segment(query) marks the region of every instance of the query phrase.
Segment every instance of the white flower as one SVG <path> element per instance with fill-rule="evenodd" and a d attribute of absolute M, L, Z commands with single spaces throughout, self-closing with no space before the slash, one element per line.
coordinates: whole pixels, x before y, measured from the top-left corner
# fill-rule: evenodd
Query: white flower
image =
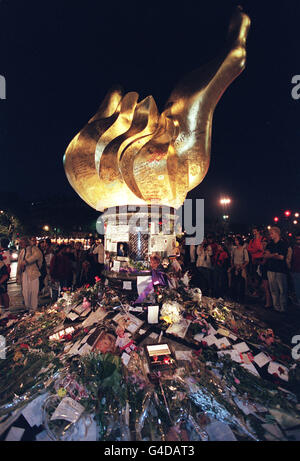
<path fill-rule="evenodd" d="M 168 323 L 179 323 L 181 319 L 181 312 L 182 308 L 180 304 L 179 303 L 174 301 L 175 302 L 167 302 L 163 304 L 161 311 L 161 318 L 165 320 Z"/>

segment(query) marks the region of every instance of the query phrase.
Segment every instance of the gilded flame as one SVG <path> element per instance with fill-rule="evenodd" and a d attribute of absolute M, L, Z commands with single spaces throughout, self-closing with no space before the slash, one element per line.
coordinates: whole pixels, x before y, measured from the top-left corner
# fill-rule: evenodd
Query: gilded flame
<path fill-rule="evenodd" d="M 116 205 L 136 205 L 154 203 L 177 208 L 181 206 L 188 192 L 202 182 L 209 168 L 210 158 L 212 121 L 215 106 L 228 86 L 245 69 L 246 51 L 245 46 L 250 23 L 250 18 L 238 8 L 232 19 L 229 29 L 229 37 L 222 53 L 213 61 L 184 77 L 171 94 L 160 116 L 154 99 L 151 95 L 138 103 L 139 95 L 133 91 L 124 95 L 120 87 L 111 89 L 95 115 L 70 143 L 64 157 L 64 166 L 68 180 L 77 193 L 91 206 L 100 211 Z"/>

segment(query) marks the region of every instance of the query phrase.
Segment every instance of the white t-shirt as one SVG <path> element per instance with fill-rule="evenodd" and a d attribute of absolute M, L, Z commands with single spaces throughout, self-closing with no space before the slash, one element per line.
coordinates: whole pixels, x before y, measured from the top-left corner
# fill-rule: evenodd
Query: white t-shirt
<path fill-rule="evenodd" d="M 248 251 L 245 249 L 247 248 L 241 247 L 240 248 L 235 247 L 232 251 L 232 256 L 233 264 L 239 266 L 249 262 Z"/>
<path fill-rule="evenodd" d="M 201 248 L 201 245 L 198 245 L 196 252 L 197 252 L 197 258 L 196 267 L 199 267 L 212 268 L 212 263 L 211 258 L 213 254 L 211 246 L 209 245 L 204 249 Z"/>

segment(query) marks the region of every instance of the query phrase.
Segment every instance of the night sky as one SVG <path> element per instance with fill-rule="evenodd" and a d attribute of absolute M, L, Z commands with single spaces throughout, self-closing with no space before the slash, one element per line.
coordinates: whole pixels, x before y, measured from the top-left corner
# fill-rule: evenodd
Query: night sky
<path fill-rule="evenodd" d="M 219 198 L 223 193 L 234 199 L 230 212 L 235 221 L 270 224 L 274 216 L 288 209 L 300 212 L 300 155 L 300 101 L 292 98 L 292 76 L 300 74 L 300 2 L 296 0 L 285 2 L 257 1 L 190 1 L 174 2 L 163 0 L 159 2 L 67 1 L 62 0 L 38 1 L 0 0 L 0 74 L 5 76 L 7 87 L 7 100 L 0 100 L 1 192 L 18 193 L 22 199 L 37 200 L 59 194 L 76 195 L 66 179 L 62 161 L 64 152 L 70 141 L 96 111 L 107 91 L 114 83 L 120 83 L 126 91 L 138 91 L 141 99 L 152 93 L 161 111 L 174 86 L 181 77 L 213 58 L 222 48 L 234 5 L 241 4 L 252 21 L 247 43 L 247 62 L 245 71 L 227 89 L 216 108 L 213 122 L 211 164 L 206 178 L 188 197 L 205 198 L 206 215 L 215 216 L 220 214 Z"/>

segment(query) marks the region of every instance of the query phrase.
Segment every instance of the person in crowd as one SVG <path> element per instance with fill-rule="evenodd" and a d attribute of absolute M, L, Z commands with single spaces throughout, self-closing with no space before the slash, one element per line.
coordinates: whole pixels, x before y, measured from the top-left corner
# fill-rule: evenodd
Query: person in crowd
<path fill-rule="evenodd" d="M 95 276 L 91 264 L 87 258 L 85 258 L 82 263 L 81 268 L 78 285 L 80 286 L 87 285 L 85 284 L 91 285 L 95 283 Z"/>
<path fill-rule="evenodd" d="M 211 234 L 209 234 L 207 238 L 207 242 L 210 247 L 212 251 L 212 258 L 214 258 L 216 254 L 218 247 L 218 245 L 215 240 L 215 236 Z"/>
<path fill-rule="evenodd" d="M 260 263 L 258 267 L 258 270 L 262 279 L 262 285 L 264 290 L 265 298 L 265 303 L 264 307 L 268 309 L 272 308 L 272 299 L 271 295 L 270 290 L 267 273 L 268 269 L 268 259 L 264 258 L 261 258 Z M 262 239 L 263 257 L 265 252 L 268 244 L 268 240 L 266 238 L 262 238 Z"/>
<path fill-rule="evenodd" d="M 111 269 L 111 264 L 112 264 L 111 260 L 110 253 L 109 251 L 105 251 L 104 266 L 105 270 L 108 271 Z"/>
<path fill-rule="evenodd" d="M 43 252 L 45 260 L 46 266 L 46 275 L 44 279 L 44 290 L 45 294 L 50 294 L 50 287 L 51 283 L 50 268 L 51 261 L 54 256 L 54 252 L 50 237 L 46 239 L 44 240 L 43 245 Z"/>
<path fill-rule="evenodd" d="M 213 258 L 213 296 L 217 298 L 224 297 L 225 293 L 226 293 L 228 288 L 227 283 L 227 272 L 229 265 L 230 258 L 226 249 L 224 245 L 218 244 L 216 253 Z"/>
<path fill-rule="evenodd" d="M 0 255 L 2 255 L 3 261 L 3 262 L 7 268 L 8 274 L 10 278 L 11 268 L 11 257 L 10 253 L 8 249 L 9 241 L 10 240 L 6 238 L 2 238 L 0 241 Z M 7 280 L 6 282 L 6 290 L 2 295 L 2 302 L 5 308 L 5 309 L 9 309 L 10 301 L 9 294 L 8 296 L 7 289 Z"/>
<path fill-rule="evenodd" d="M 185 261 L 188 261 L 188 256 L 190 255 L 186 254 L 186 249 L 183 241 L 179 241 L 178 244 L 179 252 L 178 261 L 182 268 L 185 264 Z"/>
<path fill-rule="evenodd" d="M 267 274 L 274 308 L 276 312 L 285 313 L 287 306 L 287 272 L 288 270 L 286 260 L 288 249 L 287 244 L 281 239 L 281 230 L 277 227 L 272 227 L 269 232 L 272 241 L 267 246 L 264 256 L 268 261 L 268 269 Z"/>
<path fill-rule="evenodd" d="M 10 274 L 11 270 L 11 257 L 10 252 L 8 249 L 9 243 L 9 239 L 5 238 L 2 238 L 0 241 L 0 253 L 3 257 L 3 261 L 6 266 L 7 266 L 9 274 Z"/>
<path fill-rule="evenodd" d="M 71 252 L 73 252 L 75 249 L 75 242 L 74 240 L 70 240 L 68 243 L 69 247 L 71 248 Z"/>
<path fill-rule="evenodd" d="M 19 255 L 18 262 L 16 280 L 22 287 L 22 293 L 24 300 L 25 308 L 30 311 L 36 311 L 38 306 L 39 282 L 39 278 L 41 275 L 40 269 L 43 261 L 43 254 L 37 246 L 37 241 L 35 237 L 31 237 L 29 241 L 25 236 L 20 240 L 20 245 L 22 249 Z"/>
<path fill-rule="evenodd" d="M 209 296 L 212 290 L 212 262 L 213 252 L 211 247 L 208 243 L 206 239 L 204 239 L 202 244 L 198 245 L 196 250 L 197 256 L 197 260 L 196 265 L 199 277 L 199 282 L 200 288 L 204 295 Z"/>
<path fill-rule="evenodd" d="M 60 291 L 65 288 L 69 288 L 72 286 L 73 276 L 72 262 L 68 256 L 66 250 L 66 245 L 63 244 L 59 247 L 57 252 L 52 259 L 50 265 L 50 273 L 52 284 L 52 297 L 54 301 L 56 300 L 59 295 Z"/>
<path fill-rule="evenodd" d="M 294 290 L 294 283 L 291 272 L 292 257 L 293 251 L 293 243 L 294 243 L 290 238 L 286 238 L 285 241 L 287 245 L 286 266 L 287 264 L 287 281 L 288 301 L 290 298 L 291 302 L 294 302 L 296 296 Z"/>
<path fill-rule="evenodd" d="M 161 262 L 161 263 L 158 268 L 161 271 L 166 273 L 170 272 L 171 268 L 170 263 L 170 261 L 168 257 L 164 257 Z"/>
<path fill-rule="evenodd" d="M 85 253 L 82 247 L 82 243 L 78 240 L 75 244 L 73 252 L 74 258 L 74 271 L 73 286 L 79 287 L 80 286 L 79 281 L 82 268 L 83 261 L 85 260 Z"/>
<path fill-rule="evenodd" d="M 104 246 L 101 239 L 100 238 L 99 244 L 95 247 L 92 254 L 97 256 L 96 271 L 96 275 L 101 276 L 102 272 L 104 268 L 104 264 L 105 254 Z M 122 253 L 123 251 L 125 256 L 125 254 L 124 245 L 120 243 L 120 247 L 122 246 Z"/>
<path fill-rule="evenodd" d="M 258 275 L 257 270 L 263 256 L 262 237 L 259 228 L 253 228 L 253 238 L 249 242 L 248 247 L 248 251 L 250 258 L 248 270 L 250 277 L 251 283 L 254 289 L 253 296 L 257 295 L 258 286 L 260 281 Z"/>
<path fill-rule="evenodd" d="M 191 244 L 189 247 L 190 263 L 193 267 L 195 265 L 196 261 L 196 246 L 195 244 Z"/>
<path fill-rule="evenodd" d="M 7 310 L 9 309 L 9 298 L 7 292 L 7 284 L 9 277 L 9 271 L 7 266 L 4 261 L 3 255 L 1 253 L 0 256 L 0 308 Z"/>
<path fill-rule="evenodd" d="M 228 238 L 225 238 L 224 242 L 224 246 L 229 255 L 233 254 L 232 253 L 233 248 L 234 246 L 234 242 L 232 238 L 230 237 L 226 237 Z"/>
<path fill-rule="evenodd" d="M 177 277 L 180 277 L 182 273 L 182 267 L 180 262 L 180 258 L 181 254 L 180 252 L 179 243 L 174 241 L 172 243 L 172 255 L 169 256 L 170 264 L 170 271 L 174 272 L 174 275 L 175 273 Z"/>
<path fill-rule="evenodd" d="M 296 302 L 297 306 L 300 307 L 300 233 L 299 231 L 296 235 L 295 240 L 295 244 L 293 247 L 291 262 L 291 275 L 293 280 L 296 297 L 297 301 Z"/>
<path fill-rule="evenodd" d="M 94 237 L 91 237 L 88 242 L 89 246 L 88 250 L 86 252 L 86 259 L 89 263 L 89 266 L 86 265 L 86 267 L 89 267 L 89 271 L 92 275 L 93 279 L 97 274 L 98 270 L 98 256 L 97 252 L 94 253 L 97 247 L 98 246 Z"/>
<path fill-rule="evenodd" d="M 249 257 L 248 252 L 244 246 L 244 241 L 240 236 L 236 236 L 234 241 L 235 245 L 232 251 L 231 260 L 231 265 L 228 271 L 231 277 L 231 292 L 232 296 L 236 301 L 240 303 L 244 303 L 245 299 L 245 295 L 247 276 L 247 272 L 246 268 L 249 263 Z"/>
<path fill-rule="evenodd" d="M 42 255 L 42 264 L 40 268 L 40 272 L 41 274 L 39 278 L 39 291 L 41 296 L 43 296 L 48 295 L 47 291 L 45 287 L 45 281 L 47 274 L 47 266 L 45 256 L 45 245 L 44 240 L 40 240 L 37 245 Z"/>
<path fill-rule="evenodd" d="M 72 276 L 71 287 L 74 288 L 76 281 L 76 264 L 74 252 L 74 248 L 68 243 L 65 248 L 65 255 L 69 258 L 72 270 Z"/>

